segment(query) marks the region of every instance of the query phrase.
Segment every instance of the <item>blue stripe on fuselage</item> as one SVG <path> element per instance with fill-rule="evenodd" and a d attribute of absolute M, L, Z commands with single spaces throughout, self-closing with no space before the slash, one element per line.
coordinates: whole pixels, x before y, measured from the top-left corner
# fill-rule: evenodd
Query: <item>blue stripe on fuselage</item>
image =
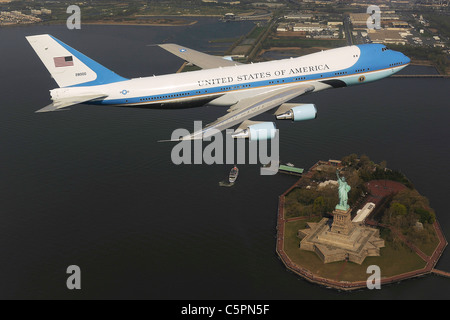
<path fill-rule="evenodd" d="M 169 103 L 174 99 L 199 97 L 205 95 L 226 93 L 232 91 L 242 90 L 269 86 L 273 86 L 306 81 L 317 81 L 333 79 L 338 79 L 343 81 L 348 85 L 364 83 L 377 80 L 388 76 L 393 72 L 389 69 L 408 64 L 411 60 L 402 53 L 390 50 L 382 50 L 386 47 L 381 44 L 365 44 L 363 45 L 357 45 L 360 50 L 359 57 L 355 64 L 348 68 L 330 72 L 326 72 L 309 75 L 303 75 L 283 78 L 279 79 L 263 80 L 236 85 L 232 85 L 178 92 L 167 94 L 151 95 L 132 98 L 125 98 L 99 101 L 92 103 L 99 104 L 106 104 L 110 105 L 121 104 Z M 387 71 L 375 74 L 372 72 L 386 69 Z M 365 76 L 364 82 L 359 80 L 361 74 Z"/>

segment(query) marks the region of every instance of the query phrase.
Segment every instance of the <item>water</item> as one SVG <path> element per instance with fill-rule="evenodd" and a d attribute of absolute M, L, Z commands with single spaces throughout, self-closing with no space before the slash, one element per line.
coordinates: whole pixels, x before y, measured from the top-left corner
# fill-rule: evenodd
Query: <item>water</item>
<path fill-rule="evenodd" d="M 449 279 L 432 276 L 384 287 L 381 291 L 362 291 L 344 294 L 310 284 L 287 271 L 275 254 L 277 198 L 297 180 L 294 176 L 259 176 L 259 165 L 241 165 L 238 181 L 228 189 L 217 184 L 228 175 L 231 165 L 173 165 L 170 159 L 172 144 L 156 142 L 168 138 L 176 127 L 192 129 L 194 119 L 209 123 L 225 112 L 223 108 L 202 108 L 171 111 L 115 108 L 100 106 L 77 106 L 68 111 L 40 114 L 33 113 L 49 103 L 48 90 L 56 86 L 25 39 L 25 35 L 50 33 L 125 77 L 134 77 L 175 72 L 181 66 L 181 61 L 157 47 L 148 45 L 167 41 L 206 51 L 212 38 L 231 38 L 251 30 L 252 23 L 220 23 L 213 19 L 200 19 L 199 23 L 189 27 L 83 26 L 81 31 L 69 31 L 63 26 L 37 26 L 0 29 L 0 82 L 2 89 L 0 108 L 0 220 L 0 298 L 130 298 L 163 299 L 313 299 L 358 298 L 368 299 L 449 298 Z M 376 161 L 386 160 L 389 167 L 403 171 L 430 201 L 447 236 L 450 225 L 447 204 L 450 154 L 448 120 L 450 114 L 448 102 L 449 81 L 444 79 L 391 79 L 361 86 L 332 90 L 299 98 L 295 101 L 316 103 L 319 110 L 318 120 L 301 123 L 279 122 L 281 160 L 307 169 L 319 159 L 338 159 L 349 153 L 366 154 Z M 82 273 L 82 290 L 75 292 L 66 289 L 67 267 L 74 264 L 80 266 Z M 450 257 L 446 250 L 437 268 L 450 271 Z M 264 114 L 257 119 L 273 121 L 271 114 Z"/>

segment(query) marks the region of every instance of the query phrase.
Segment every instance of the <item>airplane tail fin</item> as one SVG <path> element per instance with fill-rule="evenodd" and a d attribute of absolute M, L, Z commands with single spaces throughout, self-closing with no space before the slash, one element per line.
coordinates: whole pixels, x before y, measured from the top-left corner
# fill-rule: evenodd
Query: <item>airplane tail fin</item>
<path fill-rule="evenodd" d="M 105 84 L 127 80 L 101 65 L 88 57 L 48 34 L 29 36 L 26 38 L 52 76 L 60 87 L 89 86 Z"/>

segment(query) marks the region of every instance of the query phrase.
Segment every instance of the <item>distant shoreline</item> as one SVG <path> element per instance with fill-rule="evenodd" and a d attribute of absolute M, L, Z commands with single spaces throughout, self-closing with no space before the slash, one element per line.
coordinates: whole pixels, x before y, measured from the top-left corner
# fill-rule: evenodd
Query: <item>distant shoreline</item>
<path fill-rule="evenodd" d="M 138 26 L 152 26 L 171 27 L 175 27 L 190 26 L 195 24 L 198 22 L 197 20 L 193 21 L 188 21 L 180 23 L 169 23 L 147 22 L 143 22 L 141 23 L 137 21 L 139 20 L 135 20 L 131 21 L 124 21 L 120 22 L 112 21 L 107 21 L 87 22 L 83 22 L 84 25 L 100 25 L 119 26 L 123 25 Z"/>
<path fill-rule="evenodd" d="M 181 22 L 179 23 L 168 23 L 146 22 L 139 22 L 139 20 L 121 21 L 122 22 L 114 21 L 102 20 L 104 21 L 94 21 L 82 22 L 82 26 L 85 25 L 93 25 L 116 26 L 150 26 L 173 27 L 182 27 L 194 25 L 198 22 L 197 20 L 191 21 L 186 21 L 176 20 Z M 63 20 L 57 20 L 53 21 L 46 21 L 38 23 L 20 23 L 0 24 L 0 28 L 3 27 L 31 26 L 46 25 L 65 25 L 67 21 Z"/>

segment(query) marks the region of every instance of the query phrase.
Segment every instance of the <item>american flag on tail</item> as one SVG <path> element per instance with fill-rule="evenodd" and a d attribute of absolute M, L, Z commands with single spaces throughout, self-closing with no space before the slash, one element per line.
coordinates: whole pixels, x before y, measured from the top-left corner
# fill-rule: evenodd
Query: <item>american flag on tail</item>
<path fill-rule="evenodd" d="M 55 68 L 56 67 L 62 67 L 73 66 L 73 57 L 71 56 L 67 56 L 63 57 L 54 57 Z"/>

